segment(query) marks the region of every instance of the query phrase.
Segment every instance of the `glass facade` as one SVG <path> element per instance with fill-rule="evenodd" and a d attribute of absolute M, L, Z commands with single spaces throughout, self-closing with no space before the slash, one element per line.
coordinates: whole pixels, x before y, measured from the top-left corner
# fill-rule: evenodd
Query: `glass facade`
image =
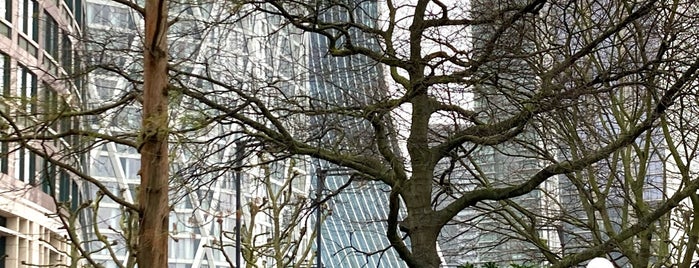
<path fill-rule="evenodd" d="M 386 227 L 388 193 L 390 189 L 379 182 L 364 181 L 352 183 L 349 187 L 345 186 L 350 175 L 332 175 L 331 171 L 324 181 L 324 187 L 327 192 L 340 192 L 327 201 L 321 208 L 324 219 L 321 228 L 321 250 L 323 267 L 407 267 L 391 247 L 386 237 Z M 318 166 L 327 167 L 332 166 L 318 164 Z"/>
<path fill-rule="evenodd" d="M 274 221 L 279 220 L 283 230 L 286 223 L 283 211 L 277 217 L 253 211 L 274 198 L 284 203 L 281 193 L 292 200 L 305 200 L 308 182 L 307 175 L 294 177 L 294 183 L 288 183 L 290 167 L 305 171 L 305 164 L 282 160 L 243 170 L 240 174 L 233 167 L 240 164 L 236 155 L 239 149 L 240 131 L 235 124 L 217 123 L 206 118 L 224 117 L 220 112 L 188 97 L 178 96 L 170 99 L 171 138 L 177 141 L 170 144 L 170 204 L 172 208 L 169 219 L 169 267 L 231 267 L 235 256 L 236 215 L 240 215 L 242 223 L 240 232 L 247 257 L 241 263 L 254 262 L 261 267 L 268 267 L 276 262 L 268 243 L 276 230 Z M 171 82 L 175 85 L 205 94 L 219 103 L 235 105 L 240 99 L 236 94 L 196 76 L 214 76 L 219 81 L 244 87 L 263 99 L 272 101 L 279 94 L 292 94 L 305 88 L 302 70 L 305 63 L 304 35 L 283 27 L 278 18 L 263 14 L 232 14 L 227 2 L 216 3 L 203 1 L 199 3 L 171 3 L 169 13 L 178 20 L 169 30 L 170 60 L 181 73 L 173 72 Z M 99 107 L 139 93 L 141 85 L 132 81 L 142 79 L 142 59 L 139 54 L 143 41 L 136 28 L 141 21 L 139 16 L 123 6 L 104 1 L 89 1 L 86 8 L 89 36 L 88 55 L 96 69 L 90 76 L 88 102 L 90 107 Z M 91 175 L 105 185 L 109 191 L 128 202 L 136 201 L 140 178 L 138 172 L 141 165 L 140 154 L 135 147 L 99 140 L 90 154 Z M 125 262 L 129 260 L 128 229 L 120 228 L 131 219 L 118 203 L 105 196 L 91 214 L 100 228 L 89 232 L 94 237 L 102 236 L 117 246 L 98 242 L 90 246 L 94 258 L 107 267 L 116 267 L 116 262 Z M 136 137 L 140 129 L 142 108 L 139 102 L 134 101 L 96 116 L 90 121 L 90 127 L 104 133 Z M 305 239 L 297 236 L 301 226 L 292 228 L 291 241 L 306 244 Z M 111 72 L 115 68 L 129 74 L 128 80 Z M 236 198 L 239 194 L 243 211 L 236 213 Z M 90 188 L 91 197 L 97 199 L 100 191 L 95 187 Z M 257 158 L 253 155 L 244 160 L 254 165 Z M 106 248 L 112 248 L 116 253 L 113 257 Z M 241 181 L 240 189 L 236 185 L 239 174 Z"/>
<path fill-rule="evenodd" d="M 546 265 L 551 256 L 559 257 L 589 249 L 636 222 L 643 208 L 651 208 L 672 195 L 678 179 L 670 164 L 665 136 L 657 129 L 638 138 L 634 143 L 581 170 L 549 178 L 534 191 L 514 199 L 497 202 L 481 202 L 463 211 L 444 228 L 440 237 L 442 256 L 449 267 L 469 263 L 478 265 L 489 262 Z M 472 144 L 474 149 L 461 170 L 451 170 L 451 182 L 459 182 L 466 191 L 478 187 L 519 185 L 550 164 L 586 157 L 613 142 L 632 126 L 647 118 L 643 111 L 650 108 L 640 100 L 650 99 L 645 86 L 634 82 L 644 80 L 640 72 L 596 89 L 595 93 L 576 97 L 570 107 L 557 107 L 556 114 L 535 119 L 516 137 L 495 146 Z M 575 28 L 584 26 L 566 20 L 585 18 L 591 21 L 614 21 L 624 8 L 603 0 L 604 9 L 592 4 L 579 5 L 599 11 L 584 15 L 554 4 L 546 7 L 547 16 L 522 20 L 493 37 L 500 24 L 485 23 L 470 27 L 474 58 L 486 53 L 490 56 L 480 65 L 475 77 L 488 77 L 474 87 L 474 110 L 484 122 L 499 122 L 522 111 L 541 87 L 539 80 L 550 73 L 538 71 L 527 64 L 535 59 L 550 57 L 546 66 L 554 66 L 589 43 L 587 34 L 595 36 L 595 30 Z M 575 91 L 588 87 L 589 78 L 615 73 L 620 63 L 630 70 L 639 58 L 654 54 L 654 44 L 661 43 L 650 35 L 646 50 L 637 48 L 635 43 L 615 36 L 607 38 L 593 49 L 595 54 L 570 70 L 561 71 L 561 90 Z M 667 217 L 655 222 L 652 228 L 651 258 L 667 258 L 670 241 L 667 234 L 673 232 Z M 472 1 L 471 6 L 474 17 L 491 18 L 506 16 L 508 7 L 517 7 L 523 1 Z M 622 268 L 629 264 L 624 255 L 636 255 L 638 248 L 620 253 L 620 246 L 606 256 Z M 628 243 L 639 243 L 646 238 L 635 237 Z M 539 48 L 547 38 L 556 41 Z M 579 67 L 593 61 L 599 65 Z M 443 163 L 442 169 L 449 170 L 449 163 Z M 639 19 L 639 26 L 649 22 Z M 551 48 L 555 53 L 541 52 Z M 535 29 L 532 25 L 547 25 Z"/>
<path fill-rule="evenodd" d="M 406 267 L 386 238 L 386 225 L 388 195 L 389 189 L 379 182 L 361 181 L 345 185 L 350 178 L 349 172 L 336 172 L 336 166 L 317 160 L 314 165 L 321 170 L 328 170 L 324 182 L 324 193 L 337 193 L 322 207 L 324 218 L 321 229 L 321 251 L 323 267 Z M 334 57 L 328 55 L 329 43 L 326 37 L 318 34 L 311 34 L 309 43 L 310 95 L 315 98 L 317 107 L 346 107 L 366 105 L 386 94 L 382 70 L 377 63 L 364 56 Z M 351 117 L 326 116 L 311 118 L 312 129 L 324 134 L 319 142 L 335 150 L 359 150 L 372 140 L 373 130 L 367 121 Z M 349 1 L 346 5 L 353 8 L 325 7 L 326 12 L 320 15 L 319 19 L 329 22 L 344 22 L 353 17 L 369 27 L 373 26 L 378 18 L 377 1 Z M 368 35 L 352 28 L 350 35 L 354 44 L 377 48 L 378 43 Z M 342 131 L 334 131 L 337 127 Z M 313 178 L 318 179 L 318 173 Z"/>

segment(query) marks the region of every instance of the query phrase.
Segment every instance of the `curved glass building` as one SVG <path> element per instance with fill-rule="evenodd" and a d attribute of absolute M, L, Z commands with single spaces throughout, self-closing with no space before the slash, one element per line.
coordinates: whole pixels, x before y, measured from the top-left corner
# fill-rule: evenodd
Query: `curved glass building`
<path fill-rule="evenodd" d="M 319 184 L 316 180 L 315 185 L 321 185 L 323 195 L 335 194 L 323 207 L 320 250 L 322 258 L 322 267 L 406 267 L 386 238 L 388 207 L 388 187 L 377 181 L 354 181 L 349 183 L 351 174 L 323 161 L 314 161 L 319 174 L 315 174 L 314 179 L 323 181 Z M 309 44 L 310 94 L 316 101 L 316 107 L 349 107 L 366 105 L 387 95 L 383 71 L 380 65 L 367 57 L 359 55 L 344 57 L 335 57 L 328 55 L 329 45 L 327 37 L 317 34 L 311 34 Z M 321 138 L 319 142 L 339 151 L 347 150 L 364 150 L 370 154 L 373 129 L 367 121 L 349 117 L 313 117 L 311 122 Z M 321 7 L 324 12 L 318 17 L 325 22 L 346 22 L 352 17 L 368 27 L 374 27 L 379 15 L 377 1 L 343 1 L 344 7 L 335 6 Z M 378 48 L 378 42 L 367 34 L 351 28 L 350 34 L 355 45 Z"/>

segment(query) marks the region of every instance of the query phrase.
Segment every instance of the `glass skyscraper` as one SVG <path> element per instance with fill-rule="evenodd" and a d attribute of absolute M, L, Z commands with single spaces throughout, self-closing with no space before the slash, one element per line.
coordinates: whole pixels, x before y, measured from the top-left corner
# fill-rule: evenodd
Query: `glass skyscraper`
<path fill-rule="evenodd" d="M 634 143 L 581 170 L 549 178 L 534 191 L 511 200 L 482 202 L 462 212 L 441 232 L 440 243 L 444 259 L 449 268 L 466 263 L 534 264 L 538 265 L 594 247 L 637 222 L 644 209 L 652 208 L 673 194 L 678 187 L 680 179 L 670 159 L 667 140 L 658 128 L 637 138 Z M 595 87 L 595 92 L 576 96 L 570 106 L 558 107 L 557 113 L 549 118 L 536 118 L 516 137 L 495 146 L 480 146 L 472 152 L 472 176 L 465 170 L 450 173 L 452 182 L 457 181 L 470 189 L 486 186 L 518 185 L 550 163 L 579 160 L 624 135 L 624 131 L 646 119 L 648 106 L 643 102 L 649 99 L 649 89 L 637 81 L 644 81 L 642 70 L 606 85 L 587 85 L 592 78 L 617 73 L 616 68 L 627 69 L 641 68 L 639 58 L 655 55 L 658 43 L 651 26 L 638 31 L 648 35 L 643 48 L 632 41 L 612 35 L 595 47 L 592 56 L 585 56 L 578 60 L 580 64 L 555 74 L 563 92 Z M 518 20 L 499 32 L 500 23 L 484 23 L 471 27 L 474 58 L 490 53 L 474 77 L 483 78 L 475 88 L 473 108 L 484 122 L 497 122 L 521 111 L 542 88 L 540 76 L 581 50 L 598 31 L 597 27 L 607 30 L 610 25 L 597 25 L 597 21 L 614 21 L 625 17 L 625 6 L 603 1 L 604 8 L 595 4 L 543 5 L 539 14 Z M 628 256 L 635 256 L 643 247 L 651 256 L 651 263 L 663 260 L 671 264 L 673 245 L 681 245 L 681 231 L 670 224 L 672 215 L 656 221 L 647 233 L 629 239 L 630 247 L 619 246 L 603 256 L 621 267 L 630 266 Z M 516 1 L 470 1 L 474 18 L 499 18 L 512 16 L 530 2 Z M 638 19 L 638 25 L 656 23 L 656 14 Z M 530 63 L 544 59 L 544 72 L 531 67 Z M 588 13 L 576 12 L 587 8 L 596 11 Z M 577 23 L 582 19 L 591 21 L 590 25 Z M 657 84 L 652 87 L 664 88 L 668 85 Z"/>
<path fill-rule="evenodd" d="M 324 218 L 321 234 L 322 267 L 406 267 L 404 263 L 390 246 L 386 233 L 387 204 L 389 188 L 381 183 L 374 181 L 353 181 L 348 184 L 352 172 L 323 161 L 314 161 L 314 166 L 325 175 L 314 174 L 313 178 L 323 180 L 323 196 L 333 195 L 322 207 Z M 310 95 L 314 100 L 312 104 L 316 107 L 345 107 L 369 104 L 387 94 L 384 79 L 384 74 L 380 65 L 364 56 L 335 57 L 328 55 L 328 41 L 326 37 L 318 34 L 310 34 L 309 67 Z M 335 116 L 311 117 L 311 124 L 321 137 L 318 144 L 331 144 L 335 150 L 359 150 L 372 144 L 371 126 L 365 121 L 349 117 Z M 351 0 L 344 3 L 352 9 L 344 9 L 337 7 L 321 7 L 324 11 L 318 18 L 327 22 L 344 22 L 351 16 L 368 27 L 375 27 L 378 16 L 377 1 L 355 1 Z M 379 48 L 378 43 L 368 35 L 352 28 L 350 34 L 353 43 L 369 47 Z M 317 181 L 311 185 L 317 190 Z M 365 153 L 372 153 L 369 148 Z"/>
<path fill-rule="evenodd" d="M 227 125 L 210 122 L 197 125 L 209 116 L 218 116 L 217 112 L 194 100 L 180 96 L 170 100 L 171 140 L 179 140 L 171 143 L 171 203 L 169 239 L 169 268 L 211 267 L 231 267 L 236 257 L 236 195 L 240 194 L 242 210 L 239 214 L 242 222 L 243 251 L 265 244 L 274 226 L 272 218 L 259 213 L 253 218 L 251 211 L 269 200 L 267 188 L 280 194 L 282 187 L 288 187 L 289 199 L 302 200 L 308 191 L 308 175 L 294 174 L 293 183 L 287 183 L 289 169 L 306 170 L 302 162 L 291 167 L 288 161 L 269 163 L 269 178 L 261 167 L 246 169 L 238 176 L 237 166 L 256 161 L 255 156 L 239 159 L 238 152 L 244 145 L 236 125 Z M 294 82 L 306 62 L 304 36 L 282 26 L 280 18 L 262 13 L 249 14 L 244 9 L 235 15 L 229 13 L 236 8 L 212 1 L 197 1 L 190 3 L 170 3 L 170 14 L 179 19 L 170 29 L 170 61 L 184 73 L 215 76 L 217 80 L 254 91 L 273 94 L 266 86 L 272 83 L 281 91 L 291 93 L 306 89 L 305 84 Z M 136 99 L 128 99 L 140 90 L 141 57 L 142 41 L 139 36 L 140 16 L 125 6 L 110 1 L 90 0 L 87 5 L 88 51 L 94 71 L 89 74 L 89 107 L 99 107 L 121 101 L 128 103 L 94 117 L 90 122 L 90 128 L 133 142 L 141 125 L 141 105 Z M 91 199 L 96 200 L 90 216 L 97 227 L 89 230 L 89 235 L 100 239 L 89 244 L 87 248 L 93 259 L 107 267 L 117 267 L 117 263 L 130 264 L 129 242 L 134 240 L 133 225 L 134 215 L 106 196 L 95 185 L 90 185 Z M 141 162 L 136 146 L 96 139 L 94 148 L 90 153 L 91 175 L 100 181 L 108 191 L 130 203 L 136 200 Z M 213 96 L 221 103 L 234 105 L 239 99 L 218 86 L 186 74 L 171 75 L 171 83 Z M 247 255 L 259 254 L 254 263 L 266 267 L 275 261 L 260 249 Z M 195 129 L 184 134 L 174 133 L 186 128 Z M 304 237 L 292 235 L 300 243 L 304 243 Z M 237 179 L 241 179 L 240 189 L 236 189 Z M 230 18 L 221 23 L 220 18 Z"/>

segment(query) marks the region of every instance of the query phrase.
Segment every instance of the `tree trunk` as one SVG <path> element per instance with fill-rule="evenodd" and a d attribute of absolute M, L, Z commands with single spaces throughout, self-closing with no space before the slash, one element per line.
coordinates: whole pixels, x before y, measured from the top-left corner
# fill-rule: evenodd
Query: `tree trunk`
<path fill-rule="evenodd" d="M 689 217 L 685 218 L 690 222 L 685 222 L 687 230 L 688 235 L 688 239 L 686 245 L 686 249 L 677 256 L 683 260 L 678 265 L 679 268 L 689 268 L 693 263 L 695 252 L 697 248 L 697 244 L 699 241 L 699 220 L 697 220 L 697 216 L 699 213 L 699 196 L 695 193 L 690 196 L 690 199 L 692 204 L 691 209 L 692 207 L 694 217 Z M 684 253 L 684 256 L 681 254 Z"/>
<path fill-rule="evenodd" d="M 441 262 L 436 248 L 437 238 L 442 226 L 435 212 L 432 208 L 432 181 L 435 165 L 433 158 L 433 153 L 430 149 L 429 140 L 430 117 L 434 111 L 434 107 L 432 107 L 427 93 L 427 88 L 417 85 L 413 90 L 420 93 L 411 100 L 413 110 L 411 118 L 412 122 L 407 147 L 412 161 L 413 173 L 411 179 L 406 183 L 403 195 L 408 213 L 408 217 L 404 219 L 403 227 L 408 230 L 412 252 L 412 268 L 438 268 Z M 418 68 L 417 72 L 410 77 L 419 77 L 424 68 Z"/>
<path fill-rule="evenodd" d="M 168 190 L 169 167 L 168 159 L 168 81 L 167 64 L 168 60 L 167 35 L 167 0 L 147 0 L 145 6 L 144 86 L 143 91 L 143 117 L 140 149 L 141 157 L 141 182 L 138 198 L 140 209 L 140 215 L 137 258 L 138 267 L 149 268 L 167 267 L 168 249 L 168 219 L 169 213 Z"/>
<path fill-rule="evenodd" d="M 412 253 L 410 264 L 411 268 L 439 268 L 441 261 L 437 249 L 437 239 L 442 226 L 436 212 L 431 209 L 430 203 L 421 202 L 417 197 L 409 201 L 405 200 L 409 216 L 405 218 L 402 224 L 402 228 L 409 234 Z M 413 183 L 417 181 L 413 177 L 413 181 L 408 182 L 407 187 L 411 192 L 415 192 L 423 194 L 429 194 L 429 185 L 424 187 L 424 183 Z"/>
<path fill-rule="evenodd" d="M 439 268 L 441 261 L 436 247 L 437 243 L 437 239 L 439 232 L 439 228 L 431 224 L 432 220 L 425 220 L 424 223 L 429 226 L 420 226 L 411 231 L 410 238 L 410 242 L 412 245 L 413 257 L 418 268 Z"/>

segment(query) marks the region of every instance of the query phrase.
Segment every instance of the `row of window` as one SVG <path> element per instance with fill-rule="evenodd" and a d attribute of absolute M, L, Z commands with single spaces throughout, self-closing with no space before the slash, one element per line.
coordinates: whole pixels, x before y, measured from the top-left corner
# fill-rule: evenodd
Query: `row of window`
<path fill-rule="evenodd" d="M 68 33 L 60 28 L 58 22 L 46 11 L 40 13 L 38 1 L 30 0 L 19 0 L 17 3 L 18 20 L 16 22 L 16 28 L 21 33 L 17 41 L 19 46 L 32 55 L 37 58 L 39 57 L 39 50 L 37 46 L 41 40 L 41 46 L 48 56 L 52 57 L 55 61 L 60 63 L 61 67 L 69 73 L 73 72 L 73 43 L 69 37 Z M 12 0 L 0 0 L 0 12 L 5 14 L 4 19 L 0 19 L 0 25 L 4 34 L 9 37 L 11 29 L 7 26 L 11 23 L 12 13 Z M 48 71 L 54 75 L 58 75 L 57 64 L 47 60 L 43 62 Z M 40 40 L 39 23 L 44 21 L 43 38 L 44 39 Z"/>
<path fill-rule="evenodd" d="M 83 13 L 82 4 L 83 6 L 82 0 L 65 0 L 63 1 L 71 13 L 75 16 L 75 20 L 78 22 L 79 26 L 82 26 L 82 11 Z M 2 18 L 10 23 L 12 20 L 12 0 L 2 0 L 0 7 L 0 14 L 3 14 Z M 28 17 L 26 12 L 21 8 L 26 7 L 31 5 L 31 3 L 25 3 L 30 0 L 19 0 L 18 6 L 19 14 L 24 17 Z M 31 1 L 32 2 L 36 3 L 35 1 Z"/>
<path fill-rule="evenodd" d="M 78 185 L 75 181 L 71 179 L 67 171 L 61 170 L 41 156 L 25 148 L 17 148 L 11 151 L 8 143 L 0 143 L 0 172 L 7 174 L 11 173 L 10 166 L 10 159 L 14 158 L 14 178 L 30 185 L 40 187 L 43 192 L 56 197 L 57 201 L 69 203 L 74 210 L 80 203 L 80 197 Z"/>
<path fill-rule="evenodd" d="M 31 118 L 36 121 L 42 121 L 56 131 L 67 131 L 72 128 L 77 127 L 73 119 L 69 117 L 61 117 L 60 114 L 70 111 L 69 107 L 49 85 L 44 83 L 39 88 L 39 82 L 36 75 L 28 68 L 22 65 L 18 65 L 16 74 L 17 80 L 14 94 L 10 90 L 9 79 L 10 75 L 9 58 L 1 54 L 0 61 L 2 61 L 0 72 L 2 72 L 5 78 L 2 85 L 4 89 L 3 93 L 3 97 L 7 100 L 17 99 L 20 106 L 18 110 L 17 118 Z"/>
<path fill-rule="evenodd" d="M 75 126 L 75 120 L 68 118 L 58 118 L 59 113 L 67 107 L 59 99 L 57 93 L 45 84 L 40 90 L 37 76 L 26 67 L 19 64 L 15 73 L 16 77 L 15 92 L 11 92 L 10 79 L 12 73 L 10 65 L 10 57 L 0 52 L 0 72 L 4 77 L 0 81 L 3 91 L 3 98 L 10 103 L 13 98 L 17 99 L 18 108 L 15 117 L 19 123 L 24 122 L 28 125 L 36 125 L 36 121 L 44 120 L 48 126 L 56 130 L 67 130 Z M 70 198 L 77 195 L 77 184 L 73 182 L 65 171 L 58 171 L 56 167 L 42 157 L 24 148 L 13 148 L 7 143 L 0 143 L 0 172 L 13 176 L 19 180 L 32 185 L 40 186 L 43 191 L 49 194 L 55 194 L 58 200 L 65 202 L 72 202 L 72 206 L 78 206 L 78 198 Z M 14 159 L 13 174 L 11 174 L 10 159 Z M 57 139 L 54 146 L 59 149 L 62 145 Z M 77 137 L 68 141 L 72 143 L 78 142 Z M 9 112 L 8 105 L 4 109 Z"/>

